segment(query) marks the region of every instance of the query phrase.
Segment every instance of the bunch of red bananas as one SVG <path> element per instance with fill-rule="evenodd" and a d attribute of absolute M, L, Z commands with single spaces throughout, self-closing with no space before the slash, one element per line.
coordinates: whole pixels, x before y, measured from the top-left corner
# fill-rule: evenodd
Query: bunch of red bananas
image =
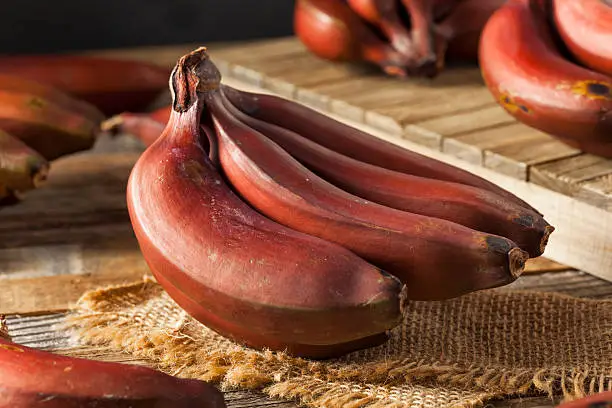
<path fill-rule="evenodd" d="M 446 59 L 455 58 L 478 60 L 485 82 L 501 106 L 522 123 L 549 134 L 565 143 L 589 153 L 612 158 L 612 0 L 346 0 L 297 0 L 294 12 L 294 32 L 313 54 L 332 61 L 366 61 L 380 66 L 387 74 L 397 76 L 436 76 L 443 68 Z"/>
<path fill-rule="evenodd" d="M 99 125 L 106 115 L 114 114 L 128 109 L 144 109 L 162 90 L 166 90 L 169 69 L 139 62 L 80 56 L 0 56 L 0 205 L 14 203 L 27 191 L 37 187 L 46 179 L 51 161 L 63 156 L 91 148 L 99 132 Z"/>
<path fill-rule="evenodd" d="M 408 300 L 441 300 L 512 283 L 521 273 L 527 258 L 541 256 L 553 229 L 536 210 L 512 194 L 475 175 L 399 147 L 344 124 L 293 101 L 274 96 L 247 92 L 221 83 L 219 72 L 202 47 L 180 59 L 171 76 L 173 105 L 149 114 L 121 114 L 106 121 L 104 129 L 135 134 L 149 146 L 137 162 L 130 177 L 127 194 L 130 217 L 143 254 L 159 283 L 182 308 L 213 330 L 250 347 L 287 351 L 298 356 L 325 358 L 385 342 L 387 331 L 400 323 L 402 303 Z"/>
<path fill-rule="evenodd" d="M 494 13 L 487 23 L 482 33 L 479 58 L 481 70 L 486 84 L 502 107 L 521 122 L 556 137 L 563 142 L 589 153 L 612 158 L 612 0 L 509 0 L 507 4 Z"/>
<path fill-rule="evenodd" d="M 110 408 L 124 407 L 141 408 L 190 408 L 194 407 L 209 408 L 226 408 L 222 394 L 213 386 L 202 381 L 177 378 L 149 368 L 135 365 L 99 361 L 63 356 L 13 343 L 8 333 L 4 317 L 0 315 L 0 408 L 83 408 L 87 407 Z"/>
<path fill-rule="evenodd" d="M 334 61 L 366 61 L 381 67 L 387 74 L 400 77 L 413 76 L 435 77 L 442 70 L 447 58 L 476 61 L 479 39 L 482 29 L 492 13 L 507 0 L 315 0 L 297 0 L 294 12 L 294 32 L 311 52 L 322 58 Z"/>

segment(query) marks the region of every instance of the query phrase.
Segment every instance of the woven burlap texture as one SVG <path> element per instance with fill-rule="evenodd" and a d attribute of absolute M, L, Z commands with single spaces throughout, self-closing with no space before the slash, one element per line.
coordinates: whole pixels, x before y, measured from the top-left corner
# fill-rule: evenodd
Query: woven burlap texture
<path fill-rule="evenodd" d="M 443 302 L 411 302 L 405 311 L 403 323 L 393 331 L 387 344 L 328 361 L 312 361 L 291 357 L 283 353 L 254 351 L 240 346 L 222 337 L 191 318 L 171 300 L 157 283 L 146 278 L 141 282 L 91 291 L 82 296 L 69 320 L 80 342 L 111 347 L 152 361 L 161 370 L 177 376 L 203 379 L 218 383 L 225 389 L 261 389 L 271 396 L 295 400 L 312 407 L 397 407 L 434 408 L 483 406 L 489 399 L 538 393 L 563 394 L 567 400 L 612 388 L 612 302 L 581 299 L 558 294 L 500 290 L 482 292 Z"/>

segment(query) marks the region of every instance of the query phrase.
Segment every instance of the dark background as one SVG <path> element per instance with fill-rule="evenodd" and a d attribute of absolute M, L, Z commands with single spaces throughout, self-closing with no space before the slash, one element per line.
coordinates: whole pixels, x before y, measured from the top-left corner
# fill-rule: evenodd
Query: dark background
<path fill-rule="evenodd" d="M 76 0 L 0 0 L 2 2 L 0 32 L 0 53 L 40 53 L 75 50 L 113 48 L 198 42 L 204 45 L 208 42 L 252 39 L 291 35 L 293 0 Z"/>

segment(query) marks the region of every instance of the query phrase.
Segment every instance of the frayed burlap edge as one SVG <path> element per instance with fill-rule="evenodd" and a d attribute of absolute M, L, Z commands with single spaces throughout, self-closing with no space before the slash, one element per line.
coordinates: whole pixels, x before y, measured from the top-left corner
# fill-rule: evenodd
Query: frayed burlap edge
<path fill-rule="evenodd" d="M 466 393 L 461 403 L 451 406 L 455 408 L 470 408 L 483 405 L 487 400 L 512 396 L 547 395 L 552 398 L 561 394 L 565 401 L 612 389 L 612 373 L 595 373 L 586 371 L 550 369 L 534 371 L 525 369 L 502 373 L 500 368 L 462 367 L 455 365 L 439 365 L 416 361 L 394 360 L 353 366 L 340 366 L 297 358 L 278 352 L 251 350 L 228 341 L 223 347 L 204 349 L 185 333 L 188 325 L 195 324 L 186 314 L 180 325 L 172 328 L 143 332 L 128 319 L 122 319 L 118 313 L 97 312 L 88 304 L 107 290 L 132 290 L 143 285 L 143 280 L 129 284 L 113 286 L 87 292 L 78 302 L 79 306 L 66 320 L 67 328 L 73 330 L 80 342 L 98 346 L 103 345 L 155 363 L 160 370 L 179 377 L 195 378 L 219 384 L 222 390 L 243 389 L 260 390 L 272 397 L 298 401 L 313 407 L 387 408 L 406 407 L 406 402 L 383 400 L 372 391 L 379 385 L 386 387 L 413 385 L 434 388 L 453 388 Z M 351 381 L 369 384 L 364 389 L 352 390 Z M 144 285 L 157 285 L 154 280 L 145 276 Z M 184 363 L 177 369 L 175 360 L 178 355 Z"/>

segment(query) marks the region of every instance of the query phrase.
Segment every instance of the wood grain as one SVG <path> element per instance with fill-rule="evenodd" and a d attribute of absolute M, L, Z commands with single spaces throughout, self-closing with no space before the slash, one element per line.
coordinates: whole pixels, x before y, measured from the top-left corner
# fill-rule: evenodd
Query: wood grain
<path fill-rule="evenodd" d="M 404 129 L 403 137 L 424 146 L 432 148 L 436 150 L 441 150 L 444 138 L 456 136 L 480 130 L 492 129 L 510 124 L 515 122 L 514 118 L 496 105 L 492 105 L 479 109 L 466 111 L 426 120 L 407 125 Z"/>
<path fill-rule="evenodd" d="M 591 203 L 603 209 L 612 210 L 612 183 L 611 179 L 612 169 L 612 161 L 604 158 L 588 154 L 581 154 L 575 156 L 539 165 L 533 167 L 530 173 L 530 181 L 534 183 L 575 198 L 579 200 Z"/>

